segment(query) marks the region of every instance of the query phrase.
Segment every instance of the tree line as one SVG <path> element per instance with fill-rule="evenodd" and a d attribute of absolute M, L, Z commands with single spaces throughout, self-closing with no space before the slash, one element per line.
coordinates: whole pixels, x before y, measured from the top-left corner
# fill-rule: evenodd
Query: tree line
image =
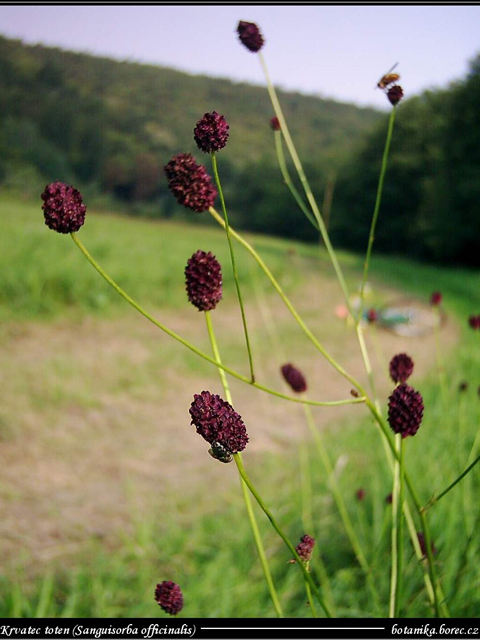
<path fill-rule="evenodd" d="M 219 166 L 233 224 L 240 228 L 316 242 L 318 234 L 298 208 L 282 181 L 269 122 L 273 115 L 266 88 L 215 78 L 191 75 L 163 67 L 113 60 L 38 45 L 28 46 L 19 41 L 0 37 L 0 185 L 36 193 L 47 181 L 62 180 L 76 185 L 93 199 L 105 196 L 131 213 L 143 213 L 159 217 L 177 215 L 180 209 L 168 191 L 162 168 L 175 152 L 190 152 L 210 170 L 209 160 L 194 146 L 193 125 L 207 111 L 216 110 L 225 115 L 231 128 L 228 146 L 219 156 Z M 471 62 L 467 76 L 446 88 L 407 98 L 397 108 L 396 120 L 376 238 L 376 250 L 445 263 L 480 264 L 480 109 L 480 56 Z M 328 213 L 329 231 L 336 246 L 362 252 L 366 248 L 389 114 L 308 95 L 280 91 L 280 100 L 314 192 L 321 204 L 327 191 L 334 194 Z"/>

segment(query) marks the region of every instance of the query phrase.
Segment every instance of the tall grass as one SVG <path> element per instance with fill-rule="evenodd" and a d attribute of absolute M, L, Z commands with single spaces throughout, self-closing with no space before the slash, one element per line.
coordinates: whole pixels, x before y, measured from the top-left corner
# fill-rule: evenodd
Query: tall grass
<path fill-rule="evenodd" d="M 256 557 L 239 492 L 203 486 L 196 501 L 181 498 L 167 506 L 168 522 L 160 512 L 138 518 L 134 536 L 120 535 L 116 546 L 107 549 L 100 541 L 91 541 L 83 553 L 67 566 L 54 565 L 40 577 L 33 578 L 19 566 L 15 574 L 0 577 L 0 614 L 4 617 L 64 616 L 131 617 L 162 615 L 153 601 L 152 587 L 161 575 L 181 572 L 186 602 L 182 615 L 205 617 L 266 617 L 274 615 Z M 442 290 L 447 312 L 460 326 L 460 344 L 448 356 L 448 405 L 443 404 L 434 367 L 426 379 L 414 381 L 425 399 L 425 419 L 407 458 L 407 469 L 415 480 L 423 504 L 449 484 L 463 468 L 476 441 L 480 420 L 480 356 L 477 333 L 468 328 L 465 314 L 478 311 L 478 273 L 441 269 L 406 261 L 376 258 L 372 262 L 372 280 L 390 285 L 403 281 L 404 291 L 427 297 L 433 288 Z M 1 270 L 3 321 L 48 319 L 59 313 L 99 311 L 113 317 L 124 310 L 72 248 L 69 237 L 63 242 L 38 224 L 38 206 L 2 200 Z M 203 242 L 226 260 L 223 233 L 214 229 L 95 216 L 84 232 L 91 249 L 98 253 L 123 285 L 154 306 L 178 308 L 184 301 L 182 273 L 186 256 Z M 337 479 L 359 538 L 374 573 L 381 599 L 388 602 L 390 549 L 390 505 L 384 500 L 391 489 L 391 477 L 372 421 L 340 419 L 324 433 L 325 443 L 336 469 Z M 479 475 L 477 469 L 429 512 L 437 562 L 451 615 L 473 618 L 480 607 L 478 517 Z M 372 616 L 375 611 L 359 569 L 312 445 L 309 450 L 313 481 L 311 494 L 317 541 L 328 574 L 337 615 L 347 617 Z M 297 450 L 255 457 L 251 474 L 267 500 L 275 504 L 278 518 L 293 540 L 302 532 L 302 496 Z M 266 547 L 286 616 L 309 617 L 310 613 L 288 553 L 258 513 Z M 413 552 L 407 541 L 404 559 L 405 616 L 423 616 L 432 614 Z M 269 263 L 295 285 L 302 276 L 286 273 L 287 244 L 263 238 L 254 240 L 268 252 Z M 250 283 L 250 265 L 239 255 L 239 274 L 248 290 Z M 361 261 L 353 256 L 349 257 L 351 279 L 361 276 Z M 295 244 L 295 249 L 308 260 L 313 248 Z M 104 298 L 100 306 L 84 300 L 95 300 L 90 288 Z M 365 499 L 359 502 L 355 491 L 365 489 Z M 458 384 L 468 380 L 468 390 L 459 392 Z M 227 289 L 233 297 L 233 282 L 227 278 Z M 313 576 L 319 576 L 315 558 L 312 562 Z M 66 285 L 56 290 L 64 272 Z M 209 498 L 209 509 L 205 509 L 205 492 Z M 135 269 L 128 267 L 133 256 Z"/>

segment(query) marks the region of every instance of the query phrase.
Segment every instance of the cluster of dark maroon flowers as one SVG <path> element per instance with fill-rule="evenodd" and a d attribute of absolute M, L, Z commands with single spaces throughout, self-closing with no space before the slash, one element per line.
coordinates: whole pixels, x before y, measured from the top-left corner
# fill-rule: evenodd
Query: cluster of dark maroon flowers
<path fill-rule="evenodd" d="M 201 394 L 195 394 L 189 410 L 191 418 L 191 424 L 195 426 L 197 431 L 206 441 L 212 445 L 211 456 L 215 454 L 216 449 L 227 453 L 234 454 L 244 450 L 249 440 L 244 422 L 240 416 L 229 403 L 216 394 L 212 394 L 208 391 L 202 391 Z"/>
<path fill-rule="evenodd" d="M 390 376 L 395 383 L 404 383 L 409 378 L 413 371 L 414 363 L 410 356 L 405 353 L 394 355 L 389 364 L 389 370 Z"/>
<path fill-rule="evenodd" d="M 171 615 L 175 615 L 179 613 L 183 607 L 183 596 L 180 587 L 175 583 L 171 581 L 164 581 L 157 585 L 155 591 L 155 600 L 165 612 Z"/>
<path fill-rule="evenodd" d="M 173 156 L 164 168 L 168 183 L 169 188 L 179 203 L 184 206 L 191 209 L 196 212 L 200 213 L 209 209 L 213 205 L 218 192 L 212 183 L 211 177 L 208 174 L 204 166 L 197 163 L 194 157 L 188 153 L 180 153 Z"/>
<path fill-rule="evenodd" d="M 229 135 L 229 127 L 223 115 L 219 115 L 216 111 L 209 113 L 205 113 L 203 117 L 197 123 L 194 129 L 194 139 L 199 149 L 205 153 L 214 153 L 224 148 L 227 143 Z"/>
<path fill-rule="evenodd" d="M 473 315 L 469 317 L 468 321 L 469 325 L 472 329 L 476 330 L 480 329 L 480 315 Z"/>
<path fill-rule="evenodd" d="M 390 103 L 394 106 L 400 102 L 404 95 L 402 87 L 398 85 L 394 85 L 387 90 L 387 96 Z"/>
<path fill-rule="evenodd" d="M 371 308 L 367 310 L 366 314 L 367 322 L 371 324 L 372 323 L 376 322 L 378 318 L 378 314 L 375 308 Z"/>
<path fill-rule="evenodd" d="M 265 41 L 258 27 L 255 23 L 243 21 L 239 21 L 237 28 L 237 32 L 240 40 L 243 45 L 252 52 L 257 53 L 263 46 Z"/>
<path fill-rule="evenodd" d="M 301 537 L 300 542 L 295 549 L 302 562 L 307 563 L 310 561 L 313 553 L 313 549 L 315 545 L 315 539 L 307 534 Z M 295 563 L 295 559 L 290 562 Z"/>
<path fill-rule="evenodd" d="M 186 288 L 189 301 L 200 311 L 209 311 L 213 310 L 222 298 L 222 278 L 221 265 L 212 253 L 199 250 L 188 259 L 185 270 Z"/>
<path fill-rule="evenodd" d="M 306 380 L 304 376 L 300 370 L 296 368 L 292 363 L 286 363 L 281 368 L 281 372 L 286 382 L 287 382 L 294 392 L 299 393 L 305 392 L 307 389 L 307 385 Z"/>
<path fill-rule="evenodd" d="M 45 223 L 49 228 L 60 233 L 65 234 L 77 232 L 84 223 L 86 210 L 81 193 L 75 188 L 62 182 L 57 181 L 47 185 L 40 198 L 44 201 L 42 208 L 44 213 Z"/>
<path fill-rule="evenodd" d="M 389 367 L 391 377 L 394 382 L 399 383 L 390 396 L 388 400 L 388 422 L 394 433 L 401 434 L 402 438 L 415 435 L 420 427 L 423 417 L 424 408 L 423 399 L 420 393 L 406 383 L 406 381 L 410 376 L 413 371 L 414 364 L 411 358 L 406 354 L 398 354 L 392 358 Z"/>

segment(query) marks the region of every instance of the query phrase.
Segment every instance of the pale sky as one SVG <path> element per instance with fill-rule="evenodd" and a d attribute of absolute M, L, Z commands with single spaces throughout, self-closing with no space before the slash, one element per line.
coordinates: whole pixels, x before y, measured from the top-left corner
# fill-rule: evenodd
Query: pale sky
<path fill-rule="evenodd" d="M 119 5 L 77 6 L 68 5 L 0 6 L 0 33 L 5 36 L 19 38 L 28 43 L 39 43 L 111 57 L 172 67 L 184 71 L 262 84 L 264 80 L 257 56 L 243 47 L 237 39 L 236 28 L 239 20 L 257 22 L 266 41 L 263 51 L 273 81 L 277 87 L 368 106 L 387 107 L 385 97 L 375 86 L 378 79 L 396 63 L 406 98 L 429 88 L 447 86 L 449 82 L 464 76 L 468 68 L 468 61 L 480 51 L 480 6 L 450 5 L 338 6 L 304 5 Z"/>

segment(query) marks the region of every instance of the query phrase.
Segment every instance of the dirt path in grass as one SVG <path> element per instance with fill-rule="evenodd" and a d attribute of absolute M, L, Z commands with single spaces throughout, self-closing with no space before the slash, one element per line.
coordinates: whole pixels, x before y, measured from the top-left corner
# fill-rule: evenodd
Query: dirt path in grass
<path fill-rule="evenodd" d="M 217 463 L 207 453 L 208 447 L 189 424 L 188 410 L 194 393 L 207 389 L 222 394 L 215 368 L 199 360 L 127 307 L 116 320 L 86 318 L 79 323 L 65 320 L 44 324 L 32 323 L 1 328 L 0 382 L 3 400 L 0 409 L 0 563 L 5 566 L 19 562 L 40 572 L 51 562 L 69 562 L 93 538 L 102 539 L 107 547 L 116 544 L 120 535 L 131 530 L 133 520 L 144 517 L 157 508 L 168 516 L 169 505 L 182 501 L 191 509 L 199 492 L 214 504 L 220 492 L 237 491 L 236 466 Z M 284 392 L 278 364 L 291 360 L 305 372 L 311 399 L 330 400 L 348 398 L 352 385 L 330 367 L 292 322 L 290 314 L 276 298 L 259 297 L 248 304 L 247 309 L 259 381 Z M 301 406 L 284 402 L 232 379 L 231 384 L 235 408 L 243 416 L 251 439 L 244 457 L 246 465 L 256 463 L 265 451 L 288 451 L 304 432 Z M 335 316 L 335 306 L 342 301 L 336 284 L 327 278 L 309 278 L 292 298 L 313 331 L 349 373 L 366 383 L 362 360 L 353 330 Z M 365 334 L 383 404 L 392 388 L 384 372 L 391 356 L 406 350 L 415 361 L 414 385 L 435 366 L 434 334 L 421 338 L 404 338 L 368 327 Z M 238 309 L 224 303 L 212 314 L 225 363 L 246 374 L 247 368 Z M 203 316 L 190 307 L 182 313 L 157 313 L 168 325 L 208 352 L 209 346 Z M 363 405 L 315 410 L 318 427 L 338 428 L 345 417 L 365 416 Z M 451 319 L 441 329 L 442 348 L 447 351 L 457 341 L 458 331 Z M 397 295 L 382 288 L 384 297 Z"/>

